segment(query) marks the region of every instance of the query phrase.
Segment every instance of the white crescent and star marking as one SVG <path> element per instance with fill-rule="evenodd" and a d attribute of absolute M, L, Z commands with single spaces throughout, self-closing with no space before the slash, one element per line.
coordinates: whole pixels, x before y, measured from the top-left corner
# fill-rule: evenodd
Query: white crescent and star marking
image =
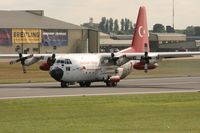
<path fill-rule="evenodd" d="M 140 37 L 143 38 L 143 37 L 145 33 L 145 29 L 143 29 L 143 26 L 139 26 L 138 31 Z"/>

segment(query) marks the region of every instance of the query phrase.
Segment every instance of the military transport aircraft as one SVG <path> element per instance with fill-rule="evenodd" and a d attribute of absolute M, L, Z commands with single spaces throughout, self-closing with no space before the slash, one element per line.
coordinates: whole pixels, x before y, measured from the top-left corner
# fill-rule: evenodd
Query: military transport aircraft
<path fill-rule="evenodd" d="M 133 35 L 132 43 L 130 47 L 116 53 L 101 53 L 91 54 L 87 53 L 73 54 L 55 54 L 57 53 L 49 54 L 21 54 L 23 53 L 15 54 L 0 54 L 0 58 L 18 58 L 18 59 L 11 61 L 10 64 L 14 64 L 18 62 L 22 62 L 21 63 L 24 73 L 26 72 L 25 67 L 33 64 L 41 60 L 46 60 L 46 62 L 40 65 L 40 69 L 45 71 L 49 71 L 49 74 L 57 81 L 61 82 L 61 87 L 67 87 L 72 84 L 79 83 L 81 87 L 89 87 L 92 82 L 105 82 L 107 86 L 111 87 L 112 86 L 116 86 L 119 81 L 124 78 L 128 75 L 134 70 L 143 70 L 146 72 L 151 69 L 155 69 L 158 66 L 157 61 L 162 58 L 171 57 L 183 57 L 195 55 L 200 55 L 200 52 L 150 52 L 149 47 L 148 30 L 147 25 L 146 10 L 144 6 L 140 7 L 136 25 L 134 32 L 134 37 Z"/>

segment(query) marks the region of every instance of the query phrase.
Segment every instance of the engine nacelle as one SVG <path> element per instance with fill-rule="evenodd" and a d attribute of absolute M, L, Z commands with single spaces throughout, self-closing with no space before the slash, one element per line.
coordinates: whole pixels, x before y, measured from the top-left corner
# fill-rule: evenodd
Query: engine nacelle
<path fill-rule="evenodd" d="M 23 65 L 28 66 L 29 66 L 39 61 L 41 59 L 39 58 L 31 57 L 33 58 L 26 59 L 24 63 L 26 63 Z"/>
<path fill-rule="evenodd" d="M 49 71 L 50 67 L 50 65 L 46 62 L 44 63 L 43 63 L 39 66 L 40 70 L 47 71 Z"/>
<path fill-rule="evenodd" d="M 112 76 L 108 79 L 112 82 L 119 82 L 120 80 L 120 76 Z"/>
<path fill-rule="evenodd" d="M 144 70 L 145 66 L 145 63 L 143 62 L 138 62 L 134 64 L 133 67 L 134 69 L 139 70 Z M 150 70 L 154 69 L 158 67 L 158 64 L 156 63 L 149 63 L 148 66 L 149 71 Z"/>

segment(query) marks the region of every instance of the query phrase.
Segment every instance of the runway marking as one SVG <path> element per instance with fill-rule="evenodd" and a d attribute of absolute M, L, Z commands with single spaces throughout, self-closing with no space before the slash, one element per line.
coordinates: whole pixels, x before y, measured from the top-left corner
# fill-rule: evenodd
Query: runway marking
<path fill-rule="evenodd" d="M 139 82 L 134 84 L 134 82 L 133 85 L 168 85 L 183 84 L 199 84 L 200 82 L 195 81 L 197 82 L 189 82 L 185 81 L 187 82 L 181 81 L 180 82 L 168 83 L 170 82 L 164 83 L 139 83 Z M 27 85 L 27 87 L 30 87 L 29 90 L 30 88 L 31 90 L 31 86 L 29 86 L 29 83 L 25 84 L 24 83 L 20 84 L 10 84 L 12 85 L 8 84 L 0 84 L 0 87 L 4 87 L 9 85 L 9 86 L 13 87 L 11 86 L 18 86 Z M 39 86 L 46 85 L 50 85 L 58 82 L 51 82 L 49 83 L 32 83 L 35 85 L 41 85 Z M 134 81 L 132 80 L 123 80 L 126 82 L 132 82 Z"/>
<path fill-rule="evenodd" d="M 74 94 L 70 95 L 56 95 L 40 96 L 30 96 L 14 97 L 1 97 L 0 100 L 7 99 L 23 99 L 38 98 L 52 98 L 67 97 L 72 97 L 87 96 L 106 96 L 121 95 L 125 95 L 140 94 L 154 94 L 169 93 L 184 93 L 188 92 L 186 93 L 193 92 L 199 92 L 199 90 L 184 90 L 180 91 L 157 91 L 153 92 L 155 91 L 147 92 L 133 92 L 117 93 L 110 93 L 94 94 L 78 94 L 72 95 Z"/>
<path fill-rule="evenodd" d="M 168 77 L 166 77 L 161 78 L 143 78 L 139 79 L 141 78 L 137 79 L 123 79 L 122 81 L 126 82 L 130 82 L 137 81 L 135 82 L 139 81 L 137 82 L 142 81 L 146 81 L 144 80 L 149 81 L 155 81 L 159 79 L 160 80 L 172 80 L 173 82 L 173 79 L 200 79 L 200 77 L 170 77 L 172 78 Z M 37 85 L 45 85 L 58 84 L 59 87 L 59 83 L 57 82 L 49 82 L 47 83 L 27 83 L 11 84 L 0 84 L 0 87 L 9 86 L 17 86 L 28 85 L 28 86 L 32 84 Z M 188 83 L 181 81 L 183 82 L 169 83 L 154 83 L 157 84 L 163 85 L 168 84 L 174 84 L 178 83 L 179 85 L 180 83 L 183 84 L 191 83 L 189 84 L 194 83 L 200 83 L 200 82 L 186 82 Z M 145 83 L 141 83 L 141 85 L 145 85 Z M 139 82 L 138 85 L 140 85 Z"/>
<path fill-rule="evenodd" d="M 176 82 L 174 83 L 146 83 L 148 84 L 141 83 L 137 83 L 133 85 L 170 85 L 183 84 L 197 84 L 198 83 L 199 85 L 200 82 Z"/>
<path fill-rule="evenodd" d="M 104 86 L 99 88 L 104 88 L 103 91 L 99 92 L 101 90 L 97 88 L 99 87 L 93 89 L 97 90 L 97 94 L 95 91 L 91 91 L 91 89 L 85 90 L 77 92 L 77 88 L 76 86 L 76 91 L 72 91 L 73 88 L 68 90 L 70 91 L 69 92 L 64 89 L 61 90 L 63 91 L 56 91 L 57 93 L 50 91 L 51 94 L 47 94 L 46 92 L 49 92 L 48 88 L 55 88 L 52 90 L 60 90 L 58 86 L 59 86 L 59 83 L 55 82 L 43 83 L 34 83 L 14 84 L 4 84 L 0 85 L 0 91 L 2 88 L 2 92 L 6 94 L 1 94 L 0 100 L 1 99 L 12 99 L 33 98 L 44 98 L 63 97 L 84 96 L 93 96 L 120 95 L 141 94 L 147 94 L 168 93 L 174 93 L 195 92 L 200 92 L 199 86 L 200 82 L 200 77 L 175 77 L 173 78 L 162 78 L 142 79 L 126 79 L 122 81 L 121 87 L 122 89 L 120 93 L 118 88 L 116 88 L 117 91 L 114 89 L 107 91 L 104 90 L 108 89 Z M 36 89 L 37 90 L 33 92 L 35 93 L 22 93 L 21 95 L 21 89 L 27 91 Z M 129 85 L 128 89 L 123 90 L 123 86 L 125 85 L 127 84 Z M 17 95 L 19 94 L 14 92 L 17 91 L 20 90 L 20 95 Z M 170 89 L 174 84 L 174 90 Z M 186 88 L 185 88 L 187 84 L 191 87 Z M 146 86 L 149 86 L 148 89 L 145 90 Z M 158 86 L 161 89 L 163 90 L 158 90 Z M 137 86 L 141 86 L 138 90 Z M 18 87 L 15 91 L 15 86 Z M 177 86 L 181 86 L 180 87 L 176 89 Z M 144 89 L 141 88 L 145 85 Z M 151 86 L 156 86 L 156 90 L 154 87 Z M 167 90 L 162 89 L 162 88 L 166 88 Z M 153 90 L 149 89 L 153 87 Z M 44 93 L 40 93 L 41 90 Z M 134 88 L 131 87 L 132 84 Z M 11 87 L 13 88 L 9 88 L 9 86 Z M 39 91 L 37 89 L 38 87 Z M 22 88 L 20 87 L 23 86 Z M 135 88 L 136 90 L 133 89 Z"/>
<path fill-rule="evenodd" d="M 160 77 L 156 77 L 154 78 L 144 78 L 130 79 L 123 79 L 123 81 L 134 81 L 147 80 L 147 81 L 151 80 L 149 81 L 154 80 L 159 80 L 157 79 L 162 80 L 167 80 L 180 79 L 200 79 L 200 77 L 162 77 L 158 78 Z"/>

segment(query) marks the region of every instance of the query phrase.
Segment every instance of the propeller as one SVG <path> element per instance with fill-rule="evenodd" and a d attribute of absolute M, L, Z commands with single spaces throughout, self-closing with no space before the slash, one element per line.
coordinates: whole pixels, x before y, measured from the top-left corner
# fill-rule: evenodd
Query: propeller
<path fill-rule="evenodd" d="M 145 43 L 144 50 L 145 50 L 144 54 L 145 55 L 141 57 L 141 62 L 144 62 L 144 68 L 146 74 L 148 71 L 148 66 L 150 62 L 150 58 L 151 60 L 152 58 L 148 56 L 148 48 L 147 43 Z"/>
<path fill-rule="evenodd" d="M 56 57 L 55 53 L 53 53 L 52 56 L 47 59 L 47 63 L 50 67 L 51 66 L 55 63 L 56 59 L 55 57 Z"/>
<path fill-rule="evenodd" d="M 33 57 L 33 54 L 23 57 L 22 53 L 19 53 L 19 58 L 15 60 L 11 61 L 10 60 L 10 64 L 14 64 L 20 62 L 21 62 L 23 73 L 26 73 L 25 62 L 25 60 Z"/>
<path fill-rule="evenodd" d="M 56 54 L 55 54 L 57 47 L 55 46 L 53 46 L 53 52 L 51 57 L 48 57 L 47 62 L 47 63 L 49 66 L 49 67 L 53 65 L 55 63 L 56 59 Z"/>
<path fill-rule="evenodd" d="M 114 56 L 116 55 L 112 52 L 111 55 L 111 59 L 114 63 L 115 66 L 117 64 L 117 60 L 120 58 Z"/>

